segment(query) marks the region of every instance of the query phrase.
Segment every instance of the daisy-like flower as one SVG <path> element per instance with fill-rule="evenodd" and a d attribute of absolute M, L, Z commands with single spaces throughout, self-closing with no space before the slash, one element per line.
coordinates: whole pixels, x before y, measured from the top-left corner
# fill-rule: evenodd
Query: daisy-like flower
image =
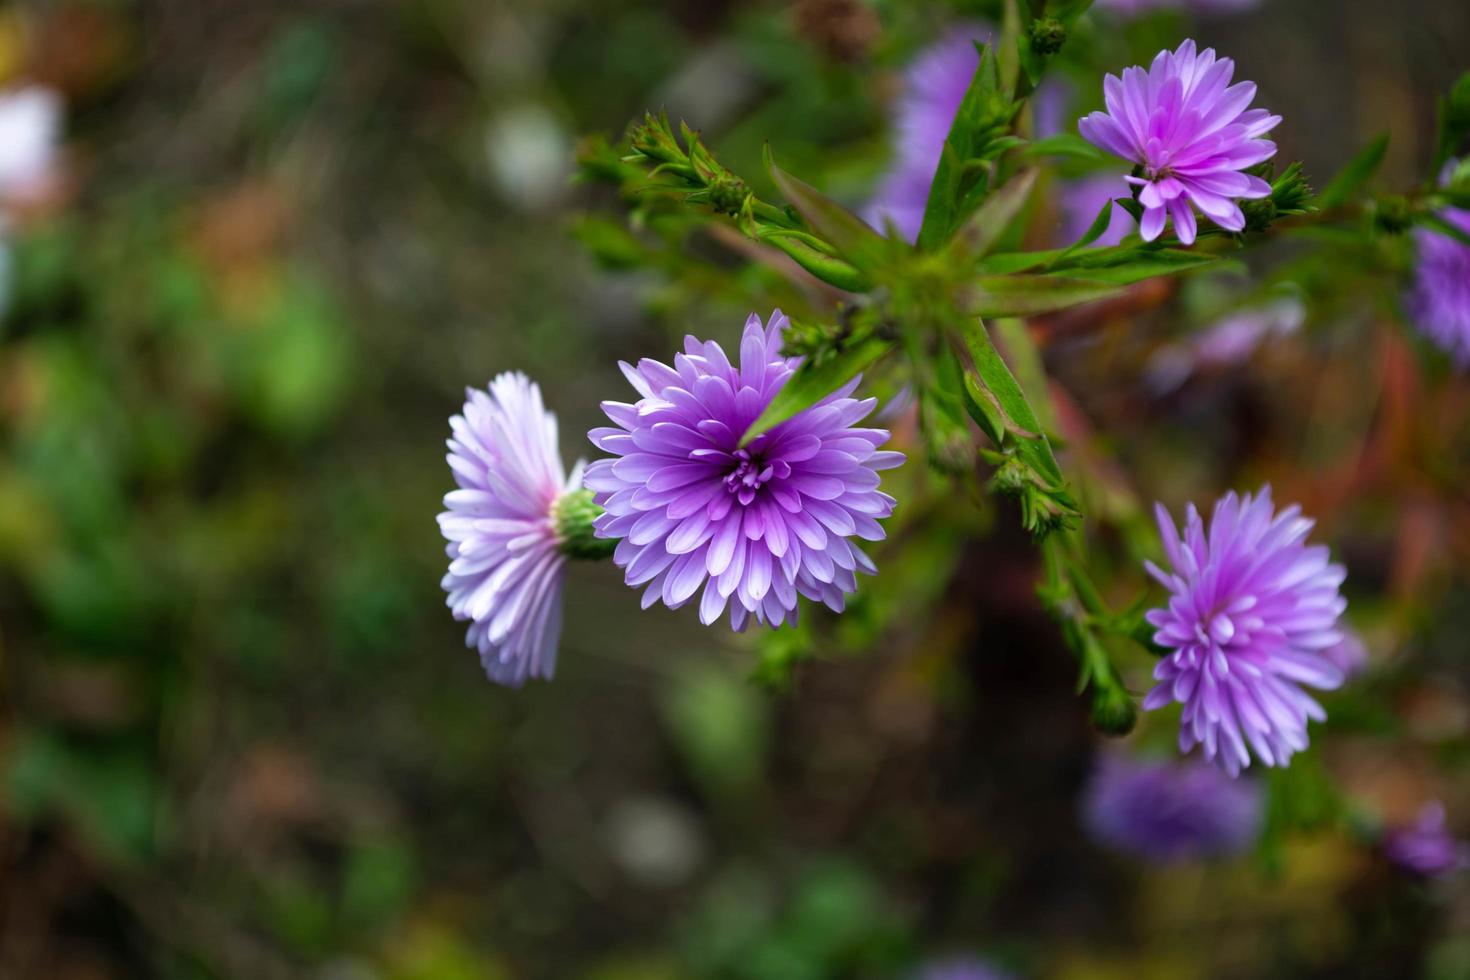
<path fill-rule="evenodd" d="M 889 438 L 885 430 L 855 426 L 875 408 L 876 400 L 851 398 L 857 380 L 741 447 L 744 433 L 791 377 L 800 360 L 781 356 L 781 334 L 788 319 L 776 310 L 765 327 L 755 314 L 745 324 L 736 367 L 717 343 L 688 338 L 671 366 L 648 359 L 621 367 L 640 398 L 634 403 L 604 402 L 602 408 L 616 425 L 590 431 L 592 443 L 618 458 L 597 460 L 587 468 L 585 483 L 606 512 L 594 524 L 600 537 L 620 539 L 613 556 L 631 586 L 645 586 L 644 609 L 660 601 L 676 609 L 700 592 L 699 619 L 708 626 L 729 609 L 732 628 L 742 630 L 750 619 L 775 626 L 796 618 L 798 593 L 840 612 L 859 572 L 875 572 L 872 561 L 848 539 L 881 540 L 885 534 L 877 519 L 890 515 L 895 499 L 879 491 L 879 471 L 902 463 L 902 454 L 877 450 Z"/>
<path fill-rule="evenodd" d="M 1428 878 L 1446 877 L 1470 866 L 1470 847 L 1453 837 L 1446 826 L 1446 815 L 1443 805 L 1432 801 L 1422 808 L 1413 824 L 1391 828 L 1385 835 L 1382 842 L 1383 852 L 1391 862 L 1412 874 Z"/>
<path fill-rule="evenodd" d="M 1194 760 L 1147 762 L 1112 753 L 1101 760 L 1089 784 L 1083 802 L 1083 822 L 1093 840 L 1111 849 L 1158 863 L 1235 855 L 1251 847 L 1262 825 L 1263 805 L 1261 789 L 1252 781 L 1231 779 L 1213 767 Z"/>
<path fill-rule="evenodd" d="M 1217 60 L 1213 48 L 1197 54 L 1194 41 L 1185 40 L 1176 51 L 1160 51 L 1147 71 L 1138 65 L 1124 70 L 1121 79 L 1110 74 L 1104 81 L 1106 112 L 1093 112 L 1079 121 L 1081 135 L 1098 147 L 1137 164 L 1142 176 L 1128 176 L 1128 181 L 1140 187 L 1138 202 L 1145 208 L 1139 231 L 1145 242 L 1157 239 L 1170 219 L 1180 243 L 1194 243 L 1198 226 L 1192 206 L 1229 232 L 1243 230 L 1246 220 L 1235 200 L 1269 197 L 1270 185 L 1258 177 L 1240 172 L 1275 155 L 1276 144 L 1261 138 L 1282 120 L 1264 109 L 1246 109 L 1257 92 L 1253 82 L 1230 83 L 1235 66 L 1231 58 Z"/>
<path fill-rule="evenodd" d="M 1160 682 L 1143 701 L 1145 710 L 1156 710 L 1175 700 L 1184 704 L 1178 745 L 1185 753 L 1199 743 L 1205 755 L 1233 777 L 1250 764 L 1251 752 L 1265 765 L 1286 765 L 1292 754 L 1308 745 L 1307 720 L 1324 720 L 1325 711 L 1301 686 L 1332 690 L 1344 682 L 1342 672 L 1324 653 L 1343 639 L 1336 625 L 1347 604 L 1338 590 L 1346 575 L 1342 566 L 1330 562 L 1326 546 L 1307 546 L 1304 541 L 1314 524 L 1293 505 L 1276 514 L 1268 486 L 1255 496 L 1228 494 L 1215 506 L 1208 528 L 1192 504 L 1188 510 L 1182 540 L 1168 512 L 1159 504 L 1155 512 L 1171 571 L 1146 562 L 1148 572 L 1172 593 L 1167 606 L 1146 613 L 1157 643 L 1174 651 L 1159 661 L 1153 676 Z"/>
<path fill-rule="evenodd" d="M 477 649 L 488 676 L 497 683 L 518 687 L 529 677 L 553 677 L 562 622 L 565 528 L 584 508 L 586 494 L 580 494 L 581 463 L 567 476 L 558 451 L 556 417 L 544 408 L 539 387 L 520 372 L 496 376 L 486 391 L 470 389 L 462 413 L 451 418 L 448 461 L 459 488 L 445 495 L 446 510 L 438 518 L 451 562 L 441 584 L 455 619 L 469 622 L 466 644 Z"/>
<path fill-rule="evenodd" d="M 1411 313 L 1420 330 L 1463 366 L 1470 367 L 1470 247 L 1433 228 L 1421 227 L 1413 231 L 1417 257 L 1415 284 L 1409 303 Z M 1465 232 L 1470 234 L 1470 211 L 1448 207 L 1440 212 L 1440 217 Z"/>

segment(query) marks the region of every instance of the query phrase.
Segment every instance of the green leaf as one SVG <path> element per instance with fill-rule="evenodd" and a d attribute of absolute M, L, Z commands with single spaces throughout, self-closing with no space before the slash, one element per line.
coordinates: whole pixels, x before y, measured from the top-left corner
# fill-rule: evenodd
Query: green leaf
<path fill-rule="evenodd" d="M 872 281 L 856 268 L 844 260 L 817 250 L 803 240 L 803 233 L 789 233 L 779 229 L 757 233 L 757 240 L 776 248 L 788 256 L 806 271 L 822 281 L 845 291 L 862 293 L 874 287 Z"/>
<path fill-rule="evenodd" d="M 776 186 L 808 223 L 836 249 L 840 256 L 861 272 L 871 274 L 891 264 L 891 258 L 898 244 L 907 250 L 907 243 L 887 240 L 850 211 L 799 179 L 787 173 L 775 164 L 768 144 L 765 149 L 765 164 Z"/>
<path fill-rule="evenodd" d="M 870 337 L 814 365 L 811 361 L 804 362 L 742 437 L 741 446 L 747 445 L 758 436 L 824 399 L 893 349 L 894 342 L 884 338 Z"/>
<path fill-rule="evenodd" d="M 980 317 L 1026 316 L 1046 313 L 1112 296 L 1121 291 L 1121 286 L 1112 283 L 1041 274 L 1035 275 L 981 277 L 963 290 L 960 299 L 960 305 L 968 313 Z"/>
<path fill-rule="evenodd" d="M 1037 171 L 1033 168 L 1018 174 L 985 200 L 984 204 L 969 218 L 951 241 L 948 252 L 956 257 L 969 258 L 982 256 L 989 252 L 1009 227 L 1024 206 L 1036 181 Z"/>
<path fill-rule="evenodd" d="M 962 343 L 957 349 L 965 375 L 966 388 L 978 410 L 976 421 L 984 427 L 998 416 L 1003 420 L 1004 432 L 986 432 L 998 444 L 1014 439 L 1018 455 L 1042 477 L 1058 488 L 1064 483 L 1062 472 L 1038 419 L 1019 384 L 992 343 L 983 323 L 977 318 L 963 318 L 960 332 Z"/>
<path fill-rule="evenodd" d="M 1433 167 L 1437 173 L 1446 162 L 1457 154 L 1470 135 L 1470 72 L 1466 72 L 1458 79 L 1444 99 L 1440 100 L 1438 108 L 1438 130 L 1437 147 Z"/>
<path fill-rule="evenodd" d="M 1105 159 L 1098 149 L 1078 135 L 1070 133 L 1060 133 L 1052 136 L 1031 142 L 1021 151 L 1021 155 L 1028 158 L 1045 156 L 1068 157 L 1094 161 Z"/>
<path fill-rule="evenodd" d="M 961 103 L 943 147 L 931 187 L 918 240 L 918 248 L 931 251 L 946 241 L 969 213 L 983 200 L 989 189 L 990 168 L 983 163 L 993 143 L 1009 136 L 1010 125 L 1019 107 L 1001 87 L 995 59 L 989 45 L 977 45 L 980 55 L 979 64 Z"/>
<path fill-rule="evenodd" d="M 1353 158 L 1329 183 L 1320 194 L 1316 205 L 1324 209 L 1345 204 L 1373 177 L 1384 159 L 1389 141 L 1388 133 L 1379 136 Z"/>

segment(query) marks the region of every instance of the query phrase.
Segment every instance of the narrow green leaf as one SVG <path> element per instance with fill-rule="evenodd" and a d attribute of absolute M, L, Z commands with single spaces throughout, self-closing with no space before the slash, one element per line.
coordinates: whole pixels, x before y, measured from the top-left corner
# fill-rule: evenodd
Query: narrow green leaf
<path fill-rule="evenodd" d="M 957 350 L 965 373 L 966 388 L 973 399 L 987 407 L 979 409 L 982 416 L 990 415 L 993 409 L 1003 413 L 1008 434 L 1014 438 L 1018 453 L 1036 472 L 1059 488 L 1064 482 L 1062 472 L 1038 419 L 1019 384 L 989 338 L 984 325 L 978 318 L 964 318 L 960 329 L 962 344 Z"/>
<path fill-rule="evenodd" d="M 778 231 L 760 233 L 756 240 L 775 247 L 792 259 L 803 269 L 820 280 L 845 291 L 858 293 L 865 292 L 873 288 L 872 280 L 848 262 L 814 248 L 798 234 L 790 234 Z"/>
<path fill-rule="evenodd" d="M 766 166 L 778 189 L 816 231 L 835 247 L 840 255 L 860 271 L 871 274 L 883 268 L 889 263 L 896 246 L 843 206 L 776 166 L 768 144 L 765 149 Z"/>
<path fill-rule="evenodd" d="M 1023 389 L 1037 394 L 1032 407 L 1045 432 L 1054 434 L 1057 428 L 1050 397 L 1046 397 L 1048 383 L 1041 355 L 1023 319 L 1002 317 L 991 321 L 991 325 L 998 337 L 1006 358 Z"/>
<path fill-rule="evenodd" d="M 1345 204 L 1373 177 L 1384 159 L 1389 141 L 1388 133 L 1379 136 L 1353 158 L 1329 183 L 1320 194 L 1316 205 L 1324 209 Z"/>
<path fill-rule="evenodd" d="M 1103 155 L 1099 150 L 1076 134 L 1068 133 L 1061 133 L 1029 143 L 1020 153 L 1027 158 L 1045 156 L 1077 158 L 1094 161 L 1103 159 Z"/>
<path fill-rule="evenodd" d="M 1437 173 L 1447 161 L 1459 153 L 1461 147 L 1470 137 L 1470 71 L 1460 76 L 1445 98 L 1441 99 L 1438 106 L 1438 121 L 1437 146 L 1433 167 Z"/>
<path fill-rule="evenodd" d="M 1121 291 L 1121 286 L 1109 283 L 1042 274 L 1030 275 L 980 277 L 963 290 L 959 301 L 965 312 L 981 317 L 1024 316 L 1042 314 L 1113 296 Z"/>
<path fill-rule="evenodd" d="M 1036 182 L 1037 172 L 1034 168 L 1021 172 L 988 197 L 984 203 L 964 224 L 949 245 L 949 253 L 959 258 L 976 258 L 987 254 L 1009 227 L 1024 206 Z"/>
<path fill-rule="evenodd" d="M 821 401 L 881 358 L 893 348 L 894 341 L 877 337 L 870 337 L 814 366 L 810 361 L 803 363 L 742 437 L 741 446 L 746 445 L 756 437 Z"/>
<path fill-rule="evenodd" d="M 990 167 L 974 163 L 985 159 L 992 143 L 1009 136 L 1010 125 L 1019 107 L 1001 87 L 995 58 L 989 45 L 978 45 L 979 64 L 956 114 L 939 159 L 927 202 L 918 240 L 919 249 L 932 250 L 946 242 L 965 217 L 984 199 L 989 187 Z"/>

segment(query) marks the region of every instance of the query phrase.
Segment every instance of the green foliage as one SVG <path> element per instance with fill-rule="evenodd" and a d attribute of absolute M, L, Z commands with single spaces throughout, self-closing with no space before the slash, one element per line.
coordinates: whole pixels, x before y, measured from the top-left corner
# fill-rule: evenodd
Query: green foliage
<path fill-rule="evenodd" d="M 944 144 L 927 201 L 917 244 L 921 250 L 932 251 L 946 243 L 954 232 L 982 202 L 990 192 L 995 158 L 1017 144 L 1009 134 L 1012 122 L 1020 108 L 1002 88 L 993 51 L 989 45 L 979 45 L 980 61 L 975 74 L 962 100 Z"/>
<path fill-rule="evenodd" d="M 1383 134 L 1370 143 L 1342 168 L 1323 189 L 1316 201 L 1317 206 L 1324 209 L 1337 207 L 1348 203 L 1373 178 L 1385 157 L 1389 142 L 1389 134 Z"/>

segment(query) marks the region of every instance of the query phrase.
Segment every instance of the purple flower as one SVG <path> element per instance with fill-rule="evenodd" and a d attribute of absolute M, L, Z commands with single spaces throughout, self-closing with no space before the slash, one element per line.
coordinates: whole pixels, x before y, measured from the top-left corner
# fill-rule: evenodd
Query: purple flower
<path fill-rule="evenodd" d="M 745 324 L 737 368 L 718 344 L 689 337 L 671 367 L 649 359 L 621 367 L 640 398 L 636 403 L 604 402 L 602 408 L 616 426 L 591 430 L 593 444 L 619 458 L 598 460 L 588 467 L 585 483 L 606 511 L 594 524 L 600 538 L 621 539 L 613 556 L 631 586 L 645 586 L 644 609 L 659 601 L 678 609 L 701 589 L 700 620 L 712 624 L 729 604 L 732 628 L 742 630 L 750 617 L 774 627 L 795 619 L 798 593 L 840 612 L 860 570 L 872 573 L 876 567 L 848 537 L 881 540 L 885 534 L 877 519 L 890 515 L 895 499 L 879 491 L 879 471 L 902 463 L 901 453 L 876 451 L 889 438 L 885 430 L 854 427 L 877 403 L 850 397 L 857 380 L 741 447 L 742 435 L 792 376 L 800 359 L 780 356 L 781 335 L 788 319 L 777 310 L 764 328 L 755 314 Z"/>
<path fill-rule="evenodd" d="M 907 70 L 895 118 L 896 144 L 893 163 L 864 214 L 866 221 L 882 231 L 889 220 L 910 243 L 917 239 L 932 182 L 949 130 L 979 63 L 975 42 L 988 39 L 993 30 L 988 25 L 974 24 L 957 30 L 921 53 Z"/>
<path fill-rule="evenodd" d="M 559 503 L 580 486 L 580 463 L 567 477 L 558 452 L 556 417 L 544 408 L 539 387 L 519 372 L 496 376 L 486 391 L 468 389 L 463 414 L 452 417 L 448 460 L 459 488 L 444 496 L 446 511 L 438 517 L 451 563 L 442 583 L 455 619 L 470 621 L 466 644 L 478 649 L 486 673 L 497 683 L 520 687 L 527 677 L 553 677 L 562 622 L 562 582 L 565 562 L 555 516 Z"/>
<path fill-rule="evenodd" d="M 1119 174 L 1100 174 L 1066 182 L 1061 186 L 1062 236 L 1061 244 L 1070 244 L 1079 240 L 1087 231 L 1104 205 L 1115 199 L 1131 197 L 1130 186 Z M 1134 219 L 1123 208 L 1113 205 L 1108 229 L 1092 244 L 1096 246 L 1110 246 L 1120 243 L 1135 227 Z"/>
<path fill-rule="evenodd" d="M 1153 676 L 1160 682 L 1145 699 L 1143 708 L 1153 711 L 1175 700 L 1183 704 L 1179 742 L 1181 752 L 1202 743 L 1204 754 L 1233 777 L 1250 764 L 1251 751 L 1265 765 L 1286 765 L 1292 754 L 1308 745 L 1307 719 L 1324 720 L 1324 710 L 1300 685 L 1330 690 L 1342 684 L 1343 673 L 1322 653 L 1343 639 L 1335 625 L 1347 605 L 1338 590 L 1346 575 L 1342 566 L 1330 563 L 1328 549 L 1303 543 L 1314 524 L 1294 505 L 1275 514 L 1269 486 L 1257 496 L 1227 494 L 1215 506 L 1208 528 L 1190 504 L 1182 540 L 1163 505 L 1156 505 L 1157 521 L 1172 572 L 1146 562 L 1147 571 L 1172 593 L 1167 607 L 1150 610 L 1146 618 L 1157 630 L 1154 641 L 1173 651 L 1158 663 Z"/>
<path fill-rule="evenodd" d="M 1420 330 L 1464 366 L 1470 367 L 1470 247 L 1432 228 L 1421 227 L 1414 230 L 1417 258 L 1415 286 L 1409 298 L 1409 309 Z M 1470 234 L 1470 211 L 1448 208 L 1438 212 L 1441 218 Z"/>
<path fill-rule="evenodd" d="M 1011 980 L 1012 974 L 999 969 L 985 959 L 972 956 L 960 956 L 932 961 L 921 968 L 914 980 Z"/>
<path fill-rule="evenodd" d="M 1390 829 L 1385 835 L 1382 844 L 1384 854 L 1395 864 L 1409 872 L 1424 877 L 1445 877 L 1470 866 L 1470 849 L 1451 835 L 1446 827 L 1444 807 L 1438 801 L 1424 805 L 1413 824 Z"/>
<path fill-rule="evenodd" d="M 1084 795 L 1083 822 L 1092 839 L 1111 849 L 1158 863 L 1239 854 L 1252 845 L 1262 825 L 1263 799 L 1259 786 L 1250 781 L 1230 779 L 1214 767 L 1193 760 L 1148 762 L 1112 753 L 1101 759 Z"/>
<path fill-rule="evenodd" d="M 1127 176 L 1128 181 L 1141 187 L 1138 199 L 1144 210 L 1140 231 L 1145 242 L 1157 239 L 1170 218 L 1179 241 L 1188 246 L 1196 239 L 1196 219 L 1190 203 L 1226 231 L 1242 231 L 1246 221 L 1234 199 L 1267 197 L 1271 188 L 1264 180 L 1239 171 L 1270 158 L 1277 151 L 1274 143 L 1260 138 L 1281 121 L 1263 109 L 1246 109 L 1257 91 L 1253 82 L 1229 85 L 1235 65 L 1231 59 L 1216 60 L 1213 48 L 1197 55 L 1194 41 L 1185 40 L 1175 52 L 1160 51 L 1147 71 L 1137 65 L 1124 70 L 1122 79 L 1108 74 L 1103 85 L 1107 112 L 1093 112 L 1079 121 L 1079 131 L 1088 141 L 1141 167 L 1143 176 Z"/>

